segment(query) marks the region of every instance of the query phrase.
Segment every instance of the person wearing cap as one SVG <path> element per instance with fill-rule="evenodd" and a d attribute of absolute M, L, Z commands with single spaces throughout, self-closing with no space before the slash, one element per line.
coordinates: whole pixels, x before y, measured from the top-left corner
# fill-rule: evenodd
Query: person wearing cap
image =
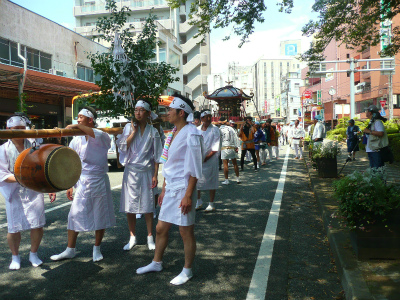
<path fill-rule="evenodd" d="M 202 177 L 202 171 L 203 161 L 205 156 L 203 138 L 201 134 L 191 122 L 193 121 L 193 111 L 194 107 L 191 101 L 185 97 L 178 94 L 175 94 L 168 111 L 168 120 L 175 126 L 172 131 L 168 134 L 161 157 L 161 161 L 164 165 L 162 172 L 164 179 L 161 193 L 158 199 L 161 208 L 156 229 L 156 246 L 153 261 L 149 264 L 143 267 L 137 269 L 136 274 L 144 274 L 150 272 L 159 272 L 163 270 L 162 261 L 163 256 L 168 243 L 169 230 L 173 225 L 177 225 L 184 244 L 185 262 L 183 270 L 180 274 L 169 282 L 174 285 L 180 285 L 185 283 L 192 278 L 193 274 L 192 269 L 192 265 L 195 257 L 196 247 L 196 243 L 194 232 L 196 197 L 196 188 L 197 180 Z"/>
<path fill-rule="evenodd" d="M 241 164 L 241 169 L 243 172 L 244 164 L 244 159 L 247 151 L 249 151 L 250 152 L 253 159 L 254 167 L 256 172 L 258 171 L 257 160 L 255 153 L 254 134 L 256 130 L 256 128 L 252 126 L 252 119 L 251 117 L 247 117 L 245 118 L 245 122 L 241 127 L 239 133 L 239 137 L 242 141 Z"/>
<path fill-rule="evenodd" d="M 229 123 L 227 122 L 225 117 L 220 118 L 221 127 L 220 125 L 221 147 L 221 158 L 223 162 L 224 168 L 224 173 L 225 181 L 221 183 L 228 186 L 229 182 L 228 176 L 229 174 L 228 161 L 231 160 L 233 165 L 236 176 L 236 181 L 239 185 L 241 182 L 239 176 L 239 169 L 237 163 L 237 154 L 238 148 L 240 144 L 239 140 L 235 131 L 232 127 L 228 125 Z"/>
<path fill-rule="evenodd" d="M 368 126 L 363 130 L 367 137 L 367 141 L 366 150 L 370 163 L 370 167 L 374 169 L 379 168 L 384 166 L 384 162 L 381 155 L 380 150 L 385 147 L 389 145 L 388 137 L 383 124 L 387 119 L 381 116 L 378 108 L 374 105 L 370 105 L 366 110 L 366 116 L 370 121 Z"/>
<path fill-rule="evenodd" d="M 153 225 L 154 197 L 154 190 L 158 184 L 158 172 L 162 148 L 161 139 L 158 130 L 148 123 L 158 117 L 152 110 L 151 103 L 145 100 L 138 100 L 134 112 L 136 121 L 135 123 L 133 117 L 131 123 L 126 124 L 122 134 L 116 143 L 119 150 L 119 159 L 121 164 L 125 166 L 123 178 L 120 205 L 120 212 L 127 213 L 127 218 L 130 236 L 129 241 L 122 249 L 129 251 L 136 245 L 136 214 L 144 214 L 147 227 L 147 245 L 150 250 L 155 250 L 155 244 L 152 232 Z"/>
<path fill-rule="evenodd" d="M 360 133 L 360 129 L 359 127 L 355 125 L 355 121 L 351 118 L 348 122 L 349 126 L 348 126 L 346 131 L 347 139 L 347 150 L 349 154 L 349 157 L 352 156 L 352 160 L 355 161 L 355 157 L 356 151 L 359 151 L 359 143 L 358 134 Z"/>
<path fill-rule="evenodd" d="M 78 114 L 78 124 L 68 125 L 66 129 L 77 128 L 84 132 L 87 136 L 75 136 L 70 143 L 69 147 L 76 151 L 80 157 L 82 165 L 82 170 L 81 175 L 75 187 L 75 193 L 73 196 L 73 188 L 67 189 L 67 197 L 72 203 L 68 217 L 68 237 L 66 250 L 59 254 L 51 256 L 51 259 L 56 261 L 75 257 L 76 253 L 76 245 L 78 234 L 82 232 L 95 231 L 95 243 L 93 249 L 93 261 L 96 262 L 102 260 L 103 256 L 100 250 L 100 246 L 104 236 L 106 229 L 112 227 L 116 224 L 109 178 L 107 174 L 108 170 L 107 152 L 111 145 L 111 140 L 108 134 L 95 128 L 95 121 L 98 115 L 93 107 L 84 107 Z"/>
<path fill-rule="evenodd" d="M 14 175 L 14 165 L 17 158 L 22 151 L 31 147 L 35 139 L 25 139 L 20 138 L 16 139 L 10 139 L 0 147 L 0 191 L 5 199 L 6 205 L 6 213 L 8 226 L 7 241 L 12 254 L 12 259 L 8 269 L 15 270 L 20 269 L 21 259 L 19 253 L 19 248 L 21 240 L 21 231 L 30 230 L 31 245 L 30 249 L 29 260 L 33 267 L 37 267 L 43 263 L 40 259 L 37 254 L 43 235 L 43 228 L 46 222 L 45 218 L 44 199 L 43 193 L 37 192 L 23 186 L 18 183 Z M 7 119 L 6 129 L 25 129 L 30 122 L 28 118 L 22 114 L 18 114 Z M 56 193 L 50 193 L 49 196 L 51 203 L 56 199 Z"/>
<path fill-rule="evenodd" d="M 218 153 L 220 149 L 220 133 L 219 128 L 211 123 L 211 112 L 208 108 L 201 111 L 201 117 L 202 125 L 196 128 L 200 130 L 204 140 L 206 155 L 203 165 L 203 177 L 199 179 L 197 183 L 198 195 L 196 209 L 200 209 L 202 205 L 203 201 L 201 199 L 201 191 L 209 191 L 210 197 L 210 201 L 208 205 L 205 210 L 206 212 L 210 212 L 215 210 L 215 205 L 214 203 L 216 191 L 219 183 L 218 179 L 219 173 L 218 169 L 219 167 L 218 157 Z"/>
<path fill-rule="evenodd" d="M 316 115 L 313 121 L 315 126 L 314 127 L 312 138 L 313 141 L 321 144 L 325 136 L 325 127 L 321 121 L 322 121 L 322 119 L 321 115 Z"/>

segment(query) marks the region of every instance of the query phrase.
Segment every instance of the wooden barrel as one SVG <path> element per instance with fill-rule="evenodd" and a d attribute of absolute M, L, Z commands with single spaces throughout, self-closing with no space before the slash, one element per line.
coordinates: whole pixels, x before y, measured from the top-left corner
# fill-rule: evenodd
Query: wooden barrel
<path fill-rule="evenodd" d="M 54 144 L 46 144 L 24 150 L 17 158 L 14 167 L 14 174 L 17 181 L 23 186 L 38 192 L 42 192 L 46 193 L 62 191 L 71 188 L 79 179 L 82 167 L 79 155 L 72 148 Z"/>

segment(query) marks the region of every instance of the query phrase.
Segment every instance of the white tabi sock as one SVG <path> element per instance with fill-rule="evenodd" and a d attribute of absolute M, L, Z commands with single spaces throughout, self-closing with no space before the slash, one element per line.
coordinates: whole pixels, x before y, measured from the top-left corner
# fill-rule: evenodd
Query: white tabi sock
<path fill-rule="evenodd" d="M 182 272 L 172 280 L 170 282 L 171 284 L 176 285 L 181 285 L 185 283 L 193 277 L 192 269 L 190 268 L 183 268 Z"/>
<path fill-rule="evenodd" d="M 99 261 L 103 259 L 103 256 L 100 250 L 100 246 L 94 246 L 93 249 L 93 261 L 95 262 Z"/>
<path fill-rule="evenodd" d="M 123 250 L 129 251 L 130 250 L 136 245 L 136 237 L 134 236 L 130 236 L 130 240 L 129 241 L 123 248 Z"/>
<path fill-rule="evenodd" d="M 30 252 L 29 256 L 29 260 L 32 264 L 33 267 L 37 267 L 41 265 L 43 263 L 38 256 L 37 251 L 36 253 Z"/>
<path fill-rule="evenodd" d="M 9 269 L 13 270 L 17 270 L 20 269 L 20 255 L 12 255 L 12 261 L 10 265 L 9 264 Z"/>
<path fill-rule="evenodd" d="M 158 262 L 152 261 L 150 264 L 144 267 L 138 268 L 136 272 L 138 274 L 144 274 L 150 272 L 158 272 L 162 271 L 163 267 L 162 266 L 162 262 Z"/>
<path fill-rule="evenodd" d="M 56 261 L 64 259 L 69 259 L 75 257 L 76 253 L 76 252 L 75 248 L 71 248 L 67 247 L 65 251 L 57 255 L 54 255 L 50 257 L 51 260 L 55 260 Z"/>
<path fill-rule="evenodd" d="M 238 183 L 242 182 L 240 181 L 240 177 L 238 176 L 235 178 L 237 179 L 237 183 Z"/>
<path fill-rule="evenodd" d="M 152 236 L 148 236 L 147 239 L 147 243 L 149 250 L 155 250 L 155 244 L 153 236 L 151 235 Z"/>

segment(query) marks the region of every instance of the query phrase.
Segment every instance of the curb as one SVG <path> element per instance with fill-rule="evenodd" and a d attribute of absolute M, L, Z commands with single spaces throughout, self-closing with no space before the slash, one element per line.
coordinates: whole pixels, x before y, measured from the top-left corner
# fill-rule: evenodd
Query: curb
<path fill-rule="evenodd" d="M 307 165 L 308 157 L 303 161 L 305 162 L 311 185 L 315 198 L 316 198 L 323 222 L 335 261 L 338 273 L 341 278 L 341 283 L 345 294 L 346 300 L 371 300 L 375 299 L 370 292 L 368 287 L 362 275 L 361 271 L 358 267 L 358 262 L 354 255 L 349 241 L 350 237 L 349 232 L 347 231 L 330 228 L 331 213 L 323 200 L 327 200 L 328 203 L 333 200 L 329 201 L 330 196 L 324 197 L 322 194 L 318 193 L 321 189 L 318 185 L 316 176 L 310 172 L 310 170 Z M 302 157 L 307 157 L 304 153 Z"/>

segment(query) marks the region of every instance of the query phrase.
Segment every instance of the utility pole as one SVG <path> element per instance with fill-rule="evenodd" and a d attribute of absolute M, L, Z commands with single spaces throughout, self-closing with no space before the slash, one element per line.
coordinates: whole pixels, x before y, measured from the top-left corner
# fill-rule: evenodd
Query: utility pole
<path fill-rule="evenodd" d="M 354 77 L 354 73 L 359 72 L 381 71 L 393 73 L 395 69 L 394 66 L 394 58 L 368 59 L 361 59 L 357 60 L 353 58 L 349 60 L 327 61 L 320 61 L 310 62 L 310 74 L 321 75 L 329 73 L 350 73 L 350 115 L 353 120 L 355 116 L 355 94 Z M 337 70 L 337 63 L 346 63 L 350 65 L 350 70 Z M 355 64 L 358 62 L 366 62 L 366 69 L 355 69 Z M 334 63 L 336 70 L 326 71 L 325 63 Z M 373 61 L 377 61 L 381 62 L 380 68 L 371 68 L 369 63 Z M 385 62 L 389 62 L 389 66 L 386 65 Z M 389 79 L 391 83 L 391 78 L 389 78 Z"/>

